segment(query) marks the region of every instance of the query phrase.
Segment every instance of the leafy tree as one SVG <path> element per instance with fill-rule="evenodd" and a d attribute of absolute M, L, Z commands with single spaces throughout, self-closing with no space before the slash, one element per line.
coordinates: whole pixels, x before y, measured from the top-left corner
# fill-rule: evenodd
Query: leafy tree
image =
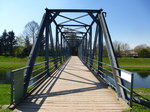
<path fill-rule="evenodd" d="M 29 56 L 30 50 L 31 52 L 32 44 L 31 46 L 29 38 L 30 37 L 26 36 L 24 42 L 25 40 L 25 46 L 21 54 L 21 57 L 28 56 Z"/>
<path fill-rule="evenodd" d="M 11 32 L 8 32 L 7 40 L 7 44 L 8 50 L 9 55 L 13 56 L 13 54 L 14 46 L 15 46 L 17 42 L 15 38 L 15 33 L 13 31 L 9 31 Z"/>
<path fill-rule="evenodd" d="M 144 48 L 142 49 L 138 52 L 138 56 L 142 58 L 150 58 L 150 53 L 148 49 Z"/>
<path fill-rule="evenodd" d="M 149 58 L 150 56 L 150 47 L 145 44 L 142 44 L 137 46 L 134 48 L 135 53 L 136 52 L 137 52 L 139 57 L 144 58 Z"/>
<path fill-rule="evenodd" d="M 7 31 L 5 29 L 1 37 L 0 38 L 0 54 L 2 55 L 6 55 L 7 48 L 6 44 L 7 46 Z"/>

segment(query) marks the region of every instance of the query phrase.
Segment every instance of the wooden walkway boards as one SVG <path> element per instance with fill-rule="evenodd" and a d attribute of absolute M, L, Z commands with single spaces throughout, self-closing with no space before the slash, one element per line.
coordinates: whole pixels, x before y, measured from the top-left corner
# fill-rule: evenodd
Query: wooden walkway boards
<path fill-rule="evenodd" d="M 31 112 L 38 112 L 36 111 L 43 112 L 120 112 L 126 108 L 120 101 L 118 101 L 114 93 L 109 89 L 101 82 L 98 81 L 95 77 L 83 64 L 78 57 L 74 56 L 71 57 L 71 58 L 66 65 L 65 65 L 55 73 L 53 77 L 47 79 L 38 87 L 36 91 L 18 106 L 15 110 L 16 111 Z"/>

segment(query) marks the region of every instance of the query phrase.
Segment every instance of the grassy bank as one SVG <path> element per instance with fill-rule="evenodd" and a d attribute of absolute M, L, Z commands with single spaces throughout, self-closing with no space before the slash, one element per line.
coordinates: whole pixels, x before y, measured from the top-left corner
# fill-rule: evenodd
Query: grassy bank
<path fill-rule="evenodd" d="M 28 57 L 23 58 L 13 57 L 0 56 L 0 71 L 11 71 L 11 70 L 26 66 L 26 65 L 28 58 Z M 37 57 L 36 62 L 40 62 L 44 61 L 44 57 Z"/>
<path fill-rule="evenodd" d="M 118 62 L 120 67 L 126 70 L 131 71 L 137 72 L 142 71 L 142 72 L 145 71 L 143 72 L 148 71 L 150 72 L 150 58 L 118 58 Z M 109 59 L 107 58 L 103 58 L 103 62 L 109 64 Z"/>
<path fill-rule="evenodd" d="M 12 110 L 8 109 L 0 109 L 0 112 L 12 112 Z"/>
<path fill-rule="evenodd" d="M 134 88 L 134 91 L 139 94 L 148 99 L 149 101 L 150 99 L 150 88 Z"/>
<path fill-rule="evenodd" d="M 127 110 L 123 112 L 150 112 L 150 108 L 145 107 L 145 106 L 140 105 L 133 102 L 133 106 L 131 110 Z M 145 98 L 149 100 L 150 100 L 150 88 L 134 88 L 134 92 L 135 92 L 139 94 Z M 139 97 L 141 99 L 143 99 L 138 96 L 135 97 Z"/>
<path fill-rule="evenodd" d="M 3 105 L 10 104 L 10 85 L 8 84 L 0 84 L 0 105 Z"/>
<path fill-rule="evenodd" d="M 121 68 L 131 71 L 150 71 L 150 58 L 118 58 L 118 61 Z M 22 58 L 12 57 L 0 56 L 0 71 L 8 71 L 22 67 L 24 67 L 25 66 L 28 59 L 28 57 Z M 36 62 L 40 62 L 44 61 L 44 57 L 37 57 Z M 109 59 L 107 58 L 103 58 L 103 62 L 107 63 L 108 65 L 109 63 Z"/>

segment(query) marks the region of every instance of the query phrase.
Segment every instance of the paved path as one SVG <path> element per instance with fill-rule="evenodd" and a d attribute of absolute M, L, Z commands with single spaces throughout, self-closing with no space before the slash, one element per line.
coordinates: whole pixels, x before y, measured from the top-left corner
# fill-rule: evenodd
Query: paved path
<path fill-rule="evenodd" d="M 94 76 L 83 64 L 79 59 L 78 57 L 74 56 L 72 56 L 70 60 L 70 61 L 55 73 L 53 77 L 49 78 L 43 82 L 43 84 L 30 96 L 15 109 L 15 111 L 32 112 L 37 112 L 35 111 L 44 112 L 106 112 L 120 112 L 126 108 L 120 101 L 118 101 L 112 90 L 108 89 L 104 84 L 98 81 Z"/>

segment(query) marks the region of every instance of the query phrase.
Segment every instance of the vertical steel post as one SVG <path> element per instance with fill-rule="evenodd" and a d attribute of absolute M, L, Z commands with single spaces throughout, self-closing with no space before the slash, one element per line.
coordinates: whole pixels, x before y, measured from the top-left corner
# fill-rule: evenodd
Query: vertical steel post
<path fill-rule="evenodd" d="M 98 34 L 99 28 L 98 30 L 98 25 L 96 26 L 95 37 L 93 47 L 92 59 L 94 59 L 94 56 L 96 52 L 97 40 Z"/>
<path fill-rule="evenodd" d="M 130 107 L 132 107 L 132 103 L 133 93 L 133 82 L 134 74 L 131 74 L 131 82 L 130 95 Z"/>
<path fill-rule="evenodd" d="M 98 73 L 102 76 L 103 74 L 100 73 L 102 72 L 99 72 L 100 71 L 102 70 L 102 64 L 99 62 L 102 62 L 103 50 L 103 34 L 100 24 L 98 29 L 99 29 L 98 45 L 98 72 Z"/>
<path fill-rule="evenodd" d="M 62 65 L 62 40 L 63 42 L 62 38 L 62 34 L 61 32 L 61 37 L 59 38 L 61 38 L 60 51 L 60 62 Z"/>
<path fill-rule="evenodd" d="M 87 36 L 86 34 L 85 41 L 86 45 L 85 46 L 85 63 L 87 64 L 88 61 L 86 60 L 88 59 L 87 56 L 88 51 L 87 46 Z"/>
<path fill-rule="evenodd" d="M 45 34 L 46 32 L 45 37 L 45 62 L 46 60 L 45 66 L 47 67 L 45 67 L 48 77 L 50 75 L 49 72 L 49 24 L 46 24 L 46 29 Z"/>
<path fill-rule="evenodd" d="M 51 24 L 49 25 L 50 29 L 49 27 L 50 36 L 50 40 L 52 53 L 53 59 L 55 59 L 55 53 L 54 48 L 55 50 L 54 46 L 53 37 L 52 33 Z M 53 61 L 54 65 L 56 65 L 55 60 Z"/>
<path fill-rule="evenodd" d="M 55 60 L 56 64 L 55 62 L 55 68 L 57 68 L 58 64 L 58 26 L 56 26 L 56 36 L 55 49 L 56 49 L 55 56 Z"/>
<path fill-rule="evenodd" d="M 90 58 L 89 62 L 90 68 L 93 66 L 92 59 L 92 26 L 91 26 L 89 34 L 89 56 L 90 54 L 89 58 Z"/>
<path fill-rule="evenodd" d="M 84 41 L 83 39 L 81 45 L 82 43 L 82 50 L 81 57 L 83 61 L 84 53 Z"/>

